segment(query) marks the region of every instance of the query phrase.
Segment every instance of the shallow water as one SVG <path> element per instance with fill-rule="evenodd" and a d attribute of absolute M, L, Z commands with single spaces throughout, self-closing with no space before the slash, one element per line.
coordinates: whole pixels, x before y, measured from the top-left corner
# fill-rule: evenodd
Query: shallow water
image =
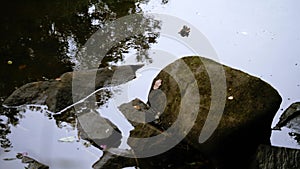
<path fill-rule="evenodd" d="M 129 14 L 139 12 L 165 14 L 179 18 L 169 30 L 165 31 L 164 26 L 169 20 L 161 23 L 159 31 L 163 32 L 159 36 L 153 35 L 131 39 L 130 43 L 115 47 L 109 52 L 103 62 L 117 65 L 143 63 L 144 67 L 137 71 L 137 78 L 116 88 L 120 89 L 108 103 L 108 107 L 104 106 L 99 110 L 104 115 L 108 112 L 114 111 L 118 113 L 117 107 L 124 102 L 129 102 L 136 97 L 147 103 L 147 94 L 150 89 L 152 80 L 164 66 L 181 57 L 203 53 L 196 51 L 202 47 L 201 43 L 195 48 L 193 38 L 199 38 L 195 29 L 203 34 L 216 52 L 217 60 L 224 64 L 244 71 L 250 74 L 261 78 L 272 85 L 279 92 L 283 99 L 281 106 L 273 122 L 274 127 L 280 115 L 291 103 L 299 101 L 300 91 L 300 60 L 299 56 L 300 30 L 299 18 L 300 12 L 296 7 L 300 3 L 296 1 L 266 1 L 262 2 L 258 0 L 242 3 L 235 1 L 188 1 L 172 0 L 166 3 L 159 0 L 142 1 L 118 3 L 107 1 L 90 1 L 70 2 L 66 0 L 62 1 L 40 2 L 30 1 L 23 3 L 12 1 L 0 7 L 1 28 L 0 53 L 0 78 L 5 80 L 0 82 L 0 96 L 1 102 L 18 87 L 29 82 L 56 78 L 66 71 L 72 71 L 81 60 L 75 57 L 78 48 L 82 47 L 92 34 L 108 22 Z M 74 123 L 64 122 L 59 122 L 59 128 L 55 119 L 49 119 L 49 114 L 28 109 L 21 116 L 0 108 L 1 123 L 10 125 L 10 132 L 1 129 L 1 135 L 7 138 L 12 146 L 2 146 L 1 150 L 0 159 L 13 157 L 20 152 L 27 152 L 29 156 L 53 168 L 89 168 L 101 156 L 102 152 L 92 146 L 86 148 L 83 140 L 79 140 L 77 136 L 78 132 Z M 282 131 L 273 131 L 271 141 L 273 145 L 300 149 L 299 144 L 288 134 L 291 130 L 283 127 Z M 0 168 L 21 168 L 25 165 L 18 160 L 7 161 L 1 160 Z M 123 118 L 111 117 L 125 129 L 121 132 L 126 136 L 131 128 Z M 181 37 L 178 33 L 184 24 L 192 28 L 188 37 Z M 75 141 L 71 143 L 58 141 L 58 139 L 75 135 Z M 121 146 L 127 147 L 124 139 Z M 14 10 L 8 11 L 9 7 Z M 215 55 L 210 57 L 216 59 Z"/>
<path fill-rule="evenodd" d="M 273 86 L 281 95 L 283 100 L 279 110 L 274 118 L 272 126 L 277 123 L 281 113 L 293 103 L 300 100 L 300 81 L 298 77 L 300 76 L 300 60 L 299 56 L 300 52 L 299 46 L 300 40 L 300 35 L 298 31 L 300 27 L 298 23 L 300 12 L 295 7 L 299 5 L 299 1 L 271 1 L 269 0 L 262 2 L 258 0 L 245 2 L 238 2 L 233 0 L 227 1 L 211 1 L 207 2 L 199 1 L 188 1 L 173 0 L 164 6 L 159 6 L 157 1 L 152 1 L 142 7 L 146 12 L 168 14 L 184 20 L 201 32 L 205 35 L 217 53 L 218 60 L 224 64 L 233 67 L 260 78 Z M 300 148 L 286 132 L 282 132 L 274 131 L 271 137 L 271 141 L 273 145 L 287 147 Z M 177 56 L 191 55 L 195 52 L 189 50 L 171 46 L 166 43 L 159 43 L 154 47 L 166 51 L 172 51 Z M 194 30 L 191 28 L 191 37 Z M 279 132 L 281 139 L 278 139 Z"/>
<path fill-rule="evenodd" d="M 62 122 L 58 128 L 56 121 L 45 116 L 45 110 L 33 110 L 26 107 L 21 113 L 23 117 L 20 120 L 18 125 L 11 127 L 11 132 L 8 136 L 12 143 L 11 151 L 7 153 L 2 150 L 0 156 L 2 161 L 0 164 L 1 168 L 23 168 L 20 166 L 24 166 L 19 159 L 11 161 L 3 161 L 2 159 L 15 157 L 17 153 L 27 152 L 28 156 L 42 163 L 47 165 L 51 168 L 77 169 L 88 168 L 102 155 L 102 151 L 92 146 L 85 147 L 87 142 L 78 138 L 78 132 L 76 128 L 65 122 Z M 67 137 L 74 137 L 73 142 L 63 142 L 58 140 Z"/>

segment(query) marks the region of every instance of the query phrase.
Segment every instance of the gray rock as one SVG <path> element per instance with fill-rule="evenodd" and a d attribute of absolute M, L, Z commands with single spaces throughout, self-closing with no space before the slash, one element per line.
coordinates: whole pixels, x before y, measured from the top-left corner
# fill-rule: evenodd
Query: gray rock
<path fill-rule="evenodd" d="M 41 163 L 36 160 L 32 158 L 27 156 L 23 156 L 21 160 L 22 163 L 26 163 L 28 164 L 27 168 L 30 169 L 49 169 L 49 166 L 46 165 Z"/>
<path fill-rule="evenodd" d="M 145 138 L 161 134 L 175 125 L 175 129 L 168 132 L 164 139 L 173 139 L 177 142 L 176 137 L 186 136 L 185 139 L 188 143 L 211 159 L 217 168 L 243 168 L 251 162 L 250 158 L 255 152 L 259 144 L 270 144 L 271 126 L 271 122 L 279 107 L 281 102 L 281 98 L 276 90 L 270 85 L 258 78 L 252 76 L 241 71 L 225 66 L 209 59 L 197 57 L 186 57 L 172 63 L 162 70 L 153 81 L 153 87 L 150 92 L 147 105 L 149 105 L 155 114 L 160 114 L 158 120 L 151 125 L 139 124 L 134 124 L 135 128 L 131 133 L 131 135 Z M 152 142 L 141 144 L 129 140 L 129 143 L 135 152 L 154 149 L 157 144 Z M 206 129 L 213 129 L 212 135 L 204 142 L 200 143 L 199 140 L 200 133 L 209 136 L 210 132 Z M 222 80 L 222 76 L 219 72 L 220 68 L 224 70 L 226 79 L 225 83 L 225 88 Z M 222 110 L 222 98 L 225 103 L 224 112 L 217 112 L 217 110 Z M 213 99 L 212 90 L 219 90 L 219 93 L 214 93 L 217 97 Z M 161 86 L 155 86 L 158 79 L 162 81 Z M 203 130 L 204 123 L 208 123 L 208 128 Z M 220 120 L 214 131 L 214 123 L 219 120 Z M 125 115 L 130 113 L 124 111 L 121 105 L 121 110 Z M 187 130 L 189 125 L 193 125 L 190 131 Z M 216 116 L 222 113 L 221 120 Z M 211 81 L 218 82 L 211 86 Z M 198 110 L 197 114 L 190 114 Z M 211 109 L 213 113 L 209 115 Z M 140 112 L 146 114 L 144 110 Z M 140 111 L 133 110 L 137 113 Z M 164 148 L 157 146 L 156 148 Z M 162 110 L 164 108 L 162 112 L 157 112 Z"/>
<path fill-rule="evenodd" d="M 36 82 L 30 83 L 20 87 L 16 90 L 4 101 L 3 105 L 10 107 L 11 106 L 18 106 L 28 104 L 34 104 L 47 105 L 50 111 L 56 112 L 65 108 L 73 103 L 73 99 L 77 100 L 81 99 L 85 97 L 89 94 L 102 87 L 107 86 L 113 86 L 125 83 L 135 78 L 135 71 L 144 65 L 130 65 L 128 66 L 120 66 L 118 67 L 114 66 L 110 68 L 103 68 L 96 70 L 90 70 L 74 72 L 69 72 L 65 73 L 59 78 L 55 80 L 43 81 Z M 78 95 L 72 95 L 72 87 L 74 90 L 74 87 L 83 92 L 77 92 Z M 71 82 L 76 81 L 76 84 Z"/>
<path fill-rule="evenodd" d="M 281 114 L 279 121 L 273 129 L 275 130 L 279 130 L 283 127 L 285 126 L 290 128 L 294 128 L 293 127 L 297 129 L 298 127 L 298 132 L 300 135 L 300 122 L 298 119 L 298 123 L 296 122 L 291 122 L 293 121 L 297 121 L 297 117 L 299 118 L 300 116 L 300 102 L 296 102 L 292 104 Z M 289 124 L 290 122 L 290 126 Z"/>
<path fill-rule="evenodd" d="M 255 158 L 253 163 L 251 169 L 299 169 L 300 167 L 300 150 L 279 147 L 275 147 L 267 145 L 260 145 L 257 150 Z"/>
<path fill-rule="evenodd" d="M 102 150 L 107 149 L 113 147 L 117 147 L 120 145 L 122 136 L 120 130 L 112 123 L 107 119 L 100 116 L 99 113 L 94 110 L 84 110 L 84 112 L 77 115 L 77 127 L 80 138 L 90 141 L 94 146 Z"/>
<path fill-rule="evenodd" d="M 274 130 L 281 130 L 282 127 L 286 127 L 290 129 L 289 133 L 288 134 L 295 140 L 300 144 L 300 102 L 296 102 L 292 104 L 282 113 L 282 114 L 279 119 L 279 121 L 273 129 Z"/>

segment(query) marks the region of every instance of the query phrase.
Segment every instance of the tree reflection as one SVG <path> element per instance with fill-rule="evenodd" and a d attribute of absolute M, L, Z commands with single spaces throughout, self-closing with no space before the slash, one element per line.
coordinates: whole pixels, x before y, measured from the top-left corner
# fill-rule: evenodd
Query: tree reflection
<path fill-rule="evenodd" d="M 11 0 L 2 4 L 0 8 L 0 32 L 1 36 L 0 43 L 0 78 L 5 80 L 0 80 L 0 92 L 1 102 L 18 87 L 29 82 L 58 78 L 63 72 L 72 71 L 75 65 L 74 58 L 77 52 L 98 29 L 103 27 L 109 22 L 130 14 L 142 13 L 142 9 L 139 7 L 141 3 L 147 3 L 149 0 L 126 0 L 122 1 L 108 0 L 55 0 L 25 1 Z M 145 32 L 127 38 L 114 45 L 106 54 L 102 60 L 99 67 L 103 67 L 123 60 L 125 54 L 132 50 L 135 51 L 137 61 L 144 62 L 151 62 L 151 58 L 148 56 L 147 51 L 153 43 L 156 43 L 156 39 L 159 35 L 159 22 L 144 17 L 143 23 Z M 0 111 L 0 115 L 9 119 L 5 122 L 0 120 L 0 130 L 1 146 L 4 147 L 10 146 L 6 139 L 6 135 L 10 132 L 9 125 L 15 125 L 19 123 L 20 113 L 1 107 Z M 65 121 L 70 123 L 74 123 L 74 118 L 67 119 L 64 117 L 73 117 L 74 113 L 62 114 L 53 117 L 58 121 L 58 127 L 61 121 Z M 162 4 L 169 2 L 163 0 Z"/>
<path fill-rule="evenodd" d="M 147 3 L 147 0 L 127 0 L 123 1 L 105 0 L 101 1 L 97 0 L 61 0 L 47 1 L 43 0 L 39 1 L 22 1 L 12 0 L 0 6 L 0 21 L 1 36 L 0 43 L 1 69 L 0 78 L 6 79 L 6 82 L 1 82 L 0 87 L 0 96 L 6 96 L 14 90 L 14 88 L 31 81 L 43 80 L 57 77 L 64 72 L 71 71 L 73 66 L 72 59 L 80 47 L 84 45 L 88 38 L 96 31 L 104 26 L 108 21 L 112 21 L 129 14 L 138 13 L 142 13 L 139 3 Z M 149 59 L 149 56 L 143 56 L 151 43 L 155 43 L 155 39 L 158 37 L 158 33 L 152 33 L 137 35 L 126 40 L 117 45 L 108 52 L 102 63 L 104 65 L 110 62 L 116 62 L 124 58 L 124 54 L 130 49 L 135 49 L 138 55 L 136 59 L 140 60 Z M 8 61 L 12 61 L 12 64 L 7 64 Z M 153 25 L 148 25 L 150 30 Z"/>
<path fill-rule="evenodd" d="M 0 115 L 0 146 L 5 149 L 9 148 L 11 145 L 11 143 L 7 136 L 10 132 L 11 134 L 10 125 L 15 126 L 19 123 L 19 119 L 23 117 L 19 110 L 15 109 L 7 109 L 3 107 L 0 107 L 0 111 L 2 112 Z"/>

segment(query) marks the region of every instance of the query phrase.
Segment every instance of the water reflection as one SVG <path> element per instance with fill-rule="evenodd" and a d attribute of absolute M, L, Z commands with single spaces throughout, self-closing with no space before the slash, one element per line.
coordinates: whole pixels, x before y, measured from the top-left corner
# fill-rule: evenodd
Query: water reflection
<path fill-rule="evenodd" d="M 11 127 L 11 133 L 7 135 L 13 144 L 13 149 L 7 153 L 0 153 L 1 160 L 5 159 L 9 159 L 16 156 L 17 153 L 26 153 L 30 157 L 42 163 L 50 166 L 50 168 L 88 168 L 103 154 L 100 150 L 92 146 L 90 146 L 88 142 L 81 140 L 78 136 L 78 130 L 74 126 L 74 124 L 70 124 L 62 121 L 59 128 L 55 124 L 55 120 L 45 116 L 49 113 L 44 107 L 36 106 L 27 106 L 19 109 L 19 113 L 24 117 L 19 120 L 19 124 Z M 3 168 L 18 168 L 21 164 L 21 160 L 14 160 L 13 163 L 10 161 L 2 161 L 0 165 Z M 62 141 L 58 141 L 71 136 L 75 138 L 73 142 Z"/>
<path fill-rule="evenodd" d="M 1 68 L 0 79 L 6 79 L 6 82 L 1 81 L 0 86 L 0 96 L 6 96 L 14 90 L 14 88 L 31 81 L 50 79 L 56 78 L 64 72 L 71 71 L 75 63 L 73 59 L 78 49 L 83 46 L 93 33 L 100 28 L 104 27 L 108 21 L 111 21 L 129 14 L 138 13 L 142 13 L 140 6 L 141 3 L 147 3 L 147 0 L 122 1 L 117 2 L 110 0 L 82 0 L 72 1 L 68 0 L 40 1 L 31 1 L 21 2 L 14 0 L 1 5 L 0 10 L 0 32 L 1 36 L 0 43 Z M 102 61 L 102 66 L 106 65 L 110 62 L 116 62 L 124 59 L 124 54 L 131 50 L 135 50 L 137 54 L 137 59 L 142 60 L 149 59 L 146 51 L 149 47 L 151 43 L 154 43 L 159 34 L 152 32 L 146 33 L 132 37 L 121 42 L 109 51 L 106 56 Z M 152 25 L 148 28 L 151 29 Z"/>
<path fill-rule="evenodd" d="M 20 2 L 16 0 L 12 0 L 0 6 L 0 32 L 1 36 L 0 43 L 0 78 L 5 80 L 0 81 L 0 104 L 17 88 L 29 82 L 38 81 L 50 81 L 59 77 L 62 73 L 73 70 L 78 63 L 75 56 L 90 37 L 97 30 L 106 26 L 108 22 L 112 22 L 117 19 L 130 14 L 143 13 L 140 4 L 147 4 L 148 0 L 119 1 L 105 0 L 80 0 L 72 1 L 68 0 L 40 1 L 32 1 Z M 78 135 L 78 124 L 77 115 L 72 107 L 58 113 L 48 111 L 47 108 L 39 105 L 34 105 L 30 106 L 10 108 L 0 107 L 0 141 L 2 149 L 0 154 L 1 158 L 10 155 L 25 151 L 26 147 L 34 149 L 32 155 L 41 159 L 43 163 L 48 164 L 52 168 L 55 162 L 54 158 L 66 159 L 60 164 L 72 164 L 72 166 L 61 166 L 57 168 L 86 168 L 81 165 L 75 166 L 80 160 L 85 160 L 89 158 L 89 164 L 93 158 L 86 157 L 85 153 L 79 154 L 72 149 L 77 146 L 77 149 L 84 149 L 82 141 Z M 147 51 L 159 36 L 158 30 L 160 29 L 159 22 L 149 18 L 143 18 L 138 24 L 142 24 L 144 28 L 142 33 L 127 38 L 115 44 L 105 55 L 103 59 L 96 63 L 101 67 L 123 62 L 125 55 L 129 53 L 135 53 L 136 61 L 139 62 L 151 63 L 152 59 L 148 55 Z M 104 106 L 112 96 L 111 90 L 100 90 L 95 93 L 98 108 Z M 64 137 L 67 135 L 75 135 L 78 142 L 75 142 L 76 146 L 64 146 L 58 145 L 57 141 L 60 137 Z M 87 99 L 81 106 L 86 109 L 90 103 Z M 14 165 L 8 162 L 0 167 L 8 168 Z M 93 155 L 96 160 L 100 156 L 97 148 L 97 155 Z M 70 152 L 74 156 L 79 156 L 69 160 Z M 162 1 L 162 5 L 168 3 L 168 1 Z M 102 43 L 109 43 L 106 40 Z M 60 157 L 63 153 L 65 157 Z M 51 137 L 48 142 L 48 136 Z M 41 127 L 44 131 L 40 131 Z"/>

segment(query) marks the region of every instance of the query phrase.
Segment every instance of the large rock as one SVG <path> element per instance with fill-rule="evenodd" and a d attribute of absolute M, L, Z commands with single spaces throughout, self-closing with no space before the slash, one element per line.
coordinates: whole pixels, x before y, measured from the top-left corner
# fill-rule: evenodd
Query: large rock
<path fill-rule="evenodd" d="M 146 115 L 137 116 L 140 118 L 133 120 L 149 122 L 149 115 L 154 120 L 151 125 L 155 126 L 157 130 L 164 131 L 166 136 L 161 139 L 162 143 L 166 139 L 179 138 L 186 135 L 186 141 L 195 148 L 213 160 L 216 167 L 221 168 L 244 168 L 251 162 L 250 158 L 255 152 L 259 144 L 270 144 L 271 122 L 279 107 L 281 102 L 281 98 L 276 90 L 271 86 L 260 79 L 252 76 L 243 72 L 220 64 L 214 61 L 205 58 L 195 57 L 185 57 L 172 63 L 162 70 L 154 80 L 149 96 L 147 105 L 141 106 L 133 105 L 139 103 L 137 100 L 125 105 L 125 107 L 132 106 L 133 108 L 142 110 L 134 113 L 129 113 L 135 109 L 129 110 L 120 105 L 120 110 L 128 117 L 133 117 L 131 115 L 139 112 Z M 153 130 L 149 130 L 141 123 L 133 122 L 135 129 L 130 133 L 135 137 L 146 137 L 162 134 Z M 157 148 L 164 148 L 153 142 L 145 144 L 140 144 L 129 139 L 129 143 L 136 153 L 141 149 L 147 151 Z M 209 137 L 201 143 L 199 140 L 200 133 Z M 219 96 L 224 101 L 225 105 L 224 109 L 221 101 L 215 103 L 216 96 Z M 226 80 L 222 82 L 222 75 L 219 68 L 224 69 Z M 215 124 L 218 120 L 220 114 L 222 115 L 216 129 L 214 130 Z M 208 124 L 208 128 L 202 131 L 206 122 Z M 197 110 L 196 116 L 190 114 Z M 175 130 L 166 131 L 173 128 L 175 123 Z M 212 92 L 218 91 L 219 90 L 213 97 Z M 216 112 L 216 110 L 222 110 L 222 112 Z M 209 125 L 213 131 L 209 131 Z M 191 130 L 187 127 L 192 125 Z M 209 114 L 211 108 L 213 113 Z M 145 110 L 139 108 L 141 107 L 145 108 Z M 183 60 L 185 64 L 181 64 Z M 215 82 L 212 86 L 211 82 Z M 179 141 L 175 139 L 173 141 Z"/>

